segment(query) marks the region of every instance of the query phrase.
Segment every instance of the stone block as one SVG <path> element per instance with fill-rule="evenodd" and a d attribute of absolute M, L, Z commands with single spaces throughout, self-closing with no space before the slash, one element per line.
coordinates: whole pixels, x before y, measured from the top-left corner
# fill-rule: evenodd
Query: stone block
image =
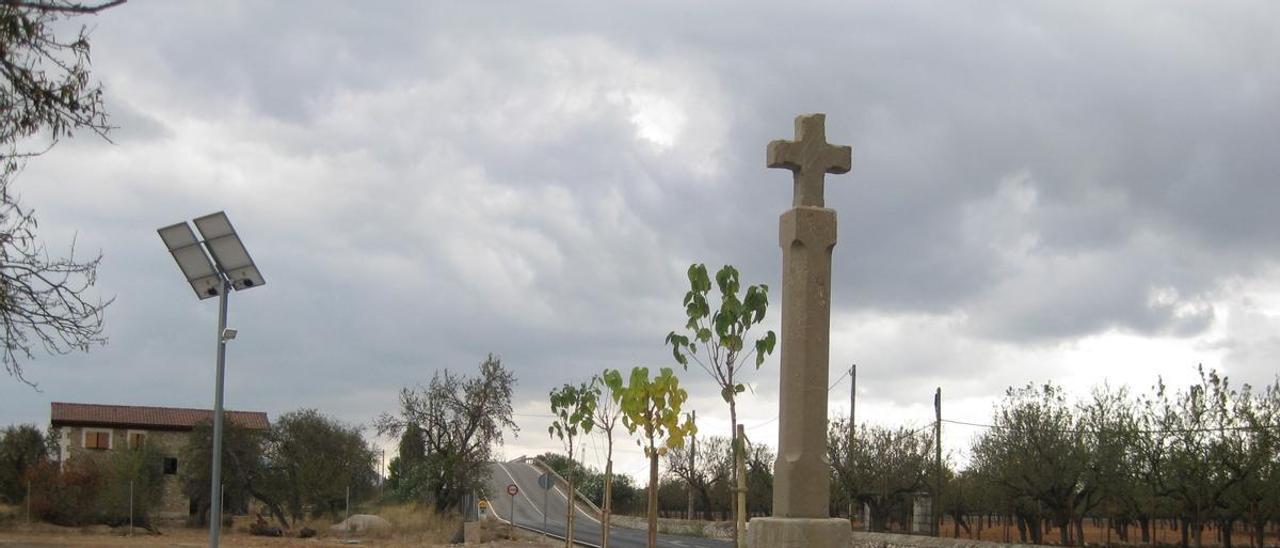
<path fill-rule="evenodd" d="M 849 521 L 841 518 L 766 518 L 762 517 L 749 520 L 747 535 L 747 546 L 754 548 L 849 548 L 852 542 L 852 535 Z"/>
<path fill-rule="evenodd" d="M 464 522 L 464 544 L 469 545 L 477 545 L 481 543 L 481 537 L 482 523 L 478 521 Z"/>

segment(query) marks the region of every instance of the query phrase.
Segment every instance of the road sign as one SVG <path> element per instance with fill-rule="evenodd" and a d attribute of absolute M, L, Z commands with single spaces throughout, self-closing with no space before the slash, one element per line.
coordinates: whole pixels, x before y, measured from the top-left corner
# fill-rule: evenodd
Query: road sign
<path fill-rule="evenodd" d="M 506 491 L 511 496 L 511 511 L 509 515 L 509 530 L 508 534 L 509 538 L 514 538 L 513 533 L 514 523 L 515 519 L 514 514 L 514 500 L 519 491 L 518 487 L 514 483 L 507 486 Z"/>
<path fill-rule="evenodd" d="M 544 511 L 547 507 L 547 500 L 550 489 L 552 485 L 552 481 L 550 471 L 539 476 L 538 481 L 539 486 L 544 489 Z M 543 511 L 544 519 L 544 526 L 543 528 L 544 538 L 547 534 L 547 514 L 550 512 Z"/>

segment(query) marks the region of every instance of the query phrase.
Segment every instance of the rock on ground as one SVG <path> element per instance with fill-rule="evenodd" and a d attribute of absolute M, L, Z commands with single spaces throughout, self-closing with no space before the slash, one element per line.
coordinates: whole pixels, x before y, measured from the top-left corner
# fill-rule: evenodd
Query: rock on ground
<path fill-rule="evenodd" d="M 330 531 L 362 532 L 360 531 L 386 531 L 390 530 L 392 526 L 390 522 L 383 518 L 375 515 L 357 514 L 349 517 L 341 523 L 330 526 Z"/>

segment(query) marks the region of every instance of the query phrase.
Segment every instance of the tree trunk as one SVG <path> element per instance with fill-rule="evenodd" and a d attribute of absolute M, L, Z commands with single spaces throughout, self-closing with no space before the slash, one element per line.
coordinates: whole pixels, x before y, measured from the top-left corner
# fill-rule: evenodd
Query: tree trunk
<path fill-rule="evenodd" d="M 611 491 L 612 485 L 612 439 L 610 431 L 608 437 L 605 478 L 601 533 L 601 548 L 608 548 L 610 532 L 609 530 L 610 518 L 612 510 L 612 495 Z"/>
<path fill-rule="evenodd" d="M 1151 533 L 1151 517 L 1144 515 L 1138 517 L 1139 526 L 1140 524 L 1141 540 L 1142 544 L 1151 544 L 1152 540 Z"/>
<path fill-rule="evenodd" d="M 744 455 L 739 451 L 738 436 L 738 425 L 736 417 L 736 395 L 732 391 L 733 383 L 732 370 L 728 379 L 730 394 L 729 403 L 731 419 L 731 449 L 734 458 L 732 470 L 732 485 L 736 486 L 735 489 L 745 493 L 745 477 L 739 474 L 739 469 L 742 465 Z M 733 538 L 734 545 L 738 548 L 746 548 L 745 529 L 745 508 L 739 508 L 739 497 L 731 494 L 730 508 L 734 517 Z"/>
<path fill-rule="evenodd" d="M 1083 547 L 1086 546 L 1084 535 L 1083 522 L 1084 518 L 1080 517 L 1075 520 L 1076 541 L 1076 545 Z"/>
<path fill-rule="evenodd" d="M 658 497 L 658 453 L 651 439 L 649 446 L 650 446 L 649 492 L 648 511 L 648 521 L 647 544 L 648 548 L 656 548 Z"/>
<path fill-rule="evenodd" d="M 1027 521 L 1021 514 L 1017 515 L 1015 520 L 1018 531 L 1021 544 L 1026 544 L 1028 541 Z M 1036 542 L 1033 538 L 1032 542 Z"/>
<path fill-rule="evenodd" d="M 572 437 L 568 437 L 568 453 L 569 467 L 566 478 L 568 489 L 566 496 L 567 500 L 566 517 L 566 525 L 565 548 L 573 548 L 574 544 L 574 521 L 576 506 L 576 499 L 574 487 L 574 446 Z"/>
<path fill-rule="evenodd" d="M 738 548 L 746 548 L 746 522 L 747 518 L 746 497 L 747 493 L 745 464 L 746 440 L 743 425 L 737 425 L 738 449 L 736 459 L 737 490 L 736 499 L 737 514 L 735 528 L 738 532 Z"/>

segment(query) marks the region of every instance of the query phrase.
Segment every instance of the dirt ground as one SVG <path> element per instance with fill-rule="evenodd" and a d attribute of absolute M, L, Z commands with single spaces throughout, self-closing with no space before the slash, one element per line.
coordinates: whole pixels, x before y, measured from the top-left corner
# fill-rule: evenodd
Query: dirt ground
<path fill-rule="evenodd" d="M 1019 542 L 1017 527 L 1011 524 L 1008 527 L 994 520 L 989 528 L 984 520 L 980 532 L 975 520 L 970 522 L 971 532 L 967 534 L 962 527 L 956 536 L 953 520 L 945 519 L 941 529 L 942 536 L 1002 542 Z M 1101 545 L 1120 542 L 1120 538 L 1103 523 L 1095 524 L 1092 519 L 1084 522 L 1084 535 L 1087 543 Z M 1169 520 L 1157 520 L 1152 523 L 1152 539 L 1156 545 L 1178 545 L 1181 541 L 1180 531 L 1172 527 Z M 1233 545 L 1239 547 L 1250 547 L 1249 534 L 1238 526 L 1233 532 L 1232 539 Z M 1206 528 L 1203 534 L 1203 540 L 1206 546 L 1220 545 L 1218 531 L 1211 526 Z M 1060 535 L 1058 528 L 1045 531 L 1044 540 L 1046 544 L 1059 544 Z M 1141 529 L 1134 523 L 1129 530 L 1130 542 L 1137 544 L 1141 538 Z M 1269 529 L 1266 536 L 1266 544 L 1273 545 L 1277 540 L 1277 536 Z"/>
<path fill-rule="evenodd" d="M 144 530 L 136 529 L 133 537 L 127 534 L 127 527 L 113 529 L 105 526 L 95 526 L 82 528 L 66 527 L 43 524 L 10 523 L 0 529 L 0 547 L 20 547 L 143 546 L 202 547 L 208 545 L 208 530 L 183 527 L 162 527 L 159 535 L 150 534 Z M 259 537 L 250 535 L 242 528 L 234 526 L 221 534 L 222 545 L 241 547 L 305 547 L 359 545 L 391 548 L 429 546 L 446 546 L 446 544 L 424 542 L 423 534 L 393 534 L 378 536 L 357 536 L 344 537 L 342 533 L 321 532 L 319 536 L 310 539 Z M 487 547 L 506 548 L 559 545 L 555 543 L 545 544 L 540 536 L 517 530 L 514 539 L 505 539 L 506 527 L 487 528 L 484 535 Z"/>

